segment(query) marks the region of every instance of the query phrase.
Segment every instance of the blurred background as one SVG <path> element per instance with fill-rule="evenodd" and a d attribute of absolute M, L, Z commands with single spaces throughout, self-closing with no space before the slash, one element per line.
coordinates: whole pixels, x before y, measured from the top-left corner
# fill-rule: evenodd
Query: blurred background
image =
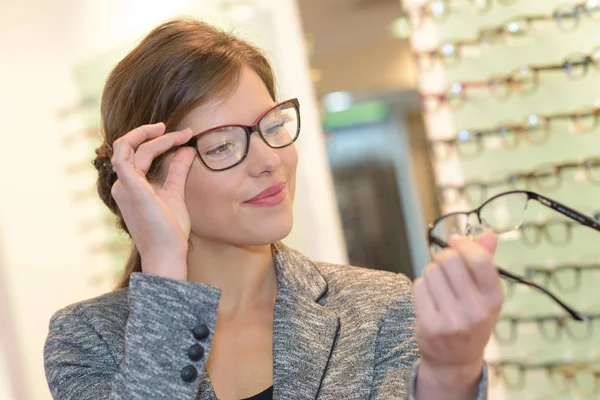
<path fill-rule="evenodd" d="M 447 212 L 473 209 L 495 194 L 512 189 L 533 189 L 593 217 L 600 209 L 597 199 L 600 176 L 598 116 L 600 5 L 597 0 L 225 0 L 54 0 L 28 0 L 20 2 L 0 1 L 0 114 L 3 126 L 0 165 L 5 183 L 0 203 L 0 399 L 51 399 L 44 376 L 42 353 L 50 316 L 61 307 L 112 290 L 131 245 L 95 192 L 96 172 L 91 162 L 99 142 L 99 100 L 107 74 L 153 27 L 176 16 L 189 16 L 211 22 L 264 48 L 276 70 L 281 98 L 298 97 L 302 105 L 303 130 L 298 143 L 300 156 L 294 230 L 285 242 L 314 259 L 400 272 L 415 280 L 430 260 L 426 225 Z M 600 371 L 596 344 L 600 336 L 598 233 L 538 204 L 530 204 L 523 216 L 523 228 L 501 235 L 497 261 L 503 267 L 546 286 L 588 317 L 578 324 L 540 292 L 513 284 L 506 284 L 507 299 L 501 322 L 488 347 L 491 399 L 600 399 Z M 499 219 L 512 210 L 494 209 Z"/>

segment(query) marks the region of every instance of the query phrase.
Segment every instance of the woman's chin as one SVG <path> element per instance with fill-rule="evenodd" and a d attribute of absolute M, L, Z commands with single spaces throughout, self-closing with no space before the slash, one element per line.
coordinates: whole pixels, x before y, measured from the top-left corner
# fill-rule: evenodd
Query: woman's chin
<path fill-rule="evenodd" d="M 250 227 L 249 236 L 248 234 L 249 245 L 257 246 L 271 244 L 280 241 L 289 235 L 293 226 L 293 217 L 290 212 L 289 216 L 281 216 L 278 218 L 274 218 L 266 219 Z"/>

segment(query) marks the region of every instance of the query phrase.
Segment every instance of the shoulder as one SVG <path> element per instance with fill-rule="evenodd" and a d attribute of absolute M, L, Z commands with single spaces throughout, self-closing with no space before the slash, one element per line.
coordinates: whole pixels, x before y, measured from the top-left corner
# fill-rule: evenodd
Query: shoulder
<path fill-rule="evenodd" d="M 327 282 L 330 290 L 336 292 L 347 290 L 354 292 L 370 292 L 374 291 L 378 293 L 387 294 L 387 297 L 394 297 L 400 294 L 410 295 L 412 289 L 412 285 L 410 281 L 405 275 L 388 271 L 371 269 L 367 268 L 347 265 L 342 265 L 319 262 L 315 262 L 316 267 Z"/>
<path fill-rule="evenodd" d="M 328 301 L 344 303 L 344 307 L 359 308 L 385 315 L 397 313 L 404 314 L 411 313 L 413 308 L 412 293 L 412 283 L 405 275 L 388 271 L 377 270 L 360 267 L 319 262 L 314 262 L 317 268 L 328 284 Z"/>
<path fill-rule="evenodd" d="M 77 329 L 82 325 L 86 325 L 97 331 L 118 329 L 125 324 L 129 312 L 128 307 L 127 288 L 117 290 L 89 299 L 72 304 L 59 310 L 51 317 L 50 324 L 50 330 L 59 328 L 62 330 Z"/>

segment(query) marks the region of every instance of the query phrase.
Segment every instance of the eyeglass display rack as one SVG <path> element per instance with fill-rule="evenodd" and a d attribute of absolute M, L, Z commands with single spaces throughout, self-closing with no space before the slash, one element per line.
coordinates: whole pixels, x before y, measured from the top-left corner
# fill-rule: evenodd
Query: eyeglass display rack
<path fill-rule="evenodd" d="M 500 192 L 527 187 L 593 217 L 600 209 L 600 163 L 581 163 L 581 167 L 556 169 L 556 165 L 600 157 L 599 101 L 600 67 L 598 49 L 600 42 L 600 2 L 596 0 L 571 1 L 559 0 L 465 0 L 443 1 L 403 0 L 403 6 L 411 25 L 411 45 L 419 71 L 419 86 L 428 138 L 432 145 L 432 158 L 438 186 L 458 186 L 471 182 L 504 182 L 486 187 L 486 199 Z M 588 322 L 572 321 L 546 297 L 527 288 L 505 282 L 507 293 L 501 321 L 486 350 L 486 358 L 490 366 L 489 399 L 600 399 L 600 353 L 593 348 L 600 338 L 600 298 L 597 294 L 600 274 L 595 265 L 600 263 L 599 233 L 586 228 L 560 223 L 561 217 L 532 204 L 527 215 L 527 229 L 500 235 L 496 261 L 510 271 L 544 285 L 576 309 L 592 316 Z M 469 210 L 481 205 L 479 194 L 449 198 L 439 191 L 443 213 Z M 540 170 L 538 178 L 519 181 L 505 178 Z"/>

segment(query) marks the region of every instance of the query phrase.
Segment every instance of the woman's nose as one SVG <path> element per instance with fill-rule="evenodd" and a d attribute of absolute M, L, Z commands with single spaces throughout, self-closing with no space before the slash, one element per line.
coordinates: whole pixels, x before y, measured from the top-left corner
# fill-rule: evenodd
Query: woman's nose
<path fill-rule="evenodd" d="M 281 164 L 281 160 L 278 153 L 278 149 L 272 148 L 266 144 L 258 134 L 251 135 L 247 158 L 251 174 L 255 176 L 259 176 L 264 173 L 273 173 Z"/>

